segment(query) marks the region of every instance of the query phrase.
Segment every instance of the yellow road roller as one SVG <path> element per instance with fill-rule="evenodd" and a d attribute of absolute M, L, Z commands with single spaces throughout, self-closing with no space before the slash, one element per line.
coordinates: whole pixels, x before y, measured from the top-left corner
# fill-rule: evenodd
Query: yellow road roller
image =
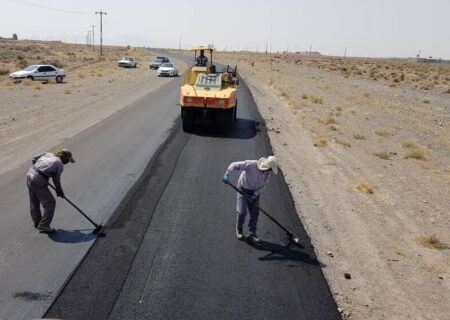
<path fill-rule="evenodd" d="M 186 74 L 183 85 L 180 91 L 180 96 L 181 114 L 184 131 L 191 132 L 200 124 L 205 124 L 214 126 L 218 131 L 225 132 L 231 128 L 236 119 L 237 107 L 237 95 L 238 81 L 237 66 L 233 68 L 229 66 L 223 67 L 222 70 L 217 70 L 216 65 L 213 64 L 212 54 L 214 50 L 212 47 L 199 46 L 191 49 L 194 53 L 195 65 L 190 68 Z M 209 53 L 209 60 L 207 56 L 205 53 Z"/>

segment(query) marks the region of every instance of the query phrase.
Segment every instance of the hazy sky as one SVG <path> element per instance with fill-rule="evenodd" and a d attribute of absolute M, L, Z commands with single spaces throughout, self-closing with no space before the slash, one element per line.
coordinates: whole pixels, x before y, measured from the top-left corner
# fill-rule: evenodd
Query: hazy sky
<path fill-rule="evenodd" d="M 0 36 L 9 37 L 16 32 L 20 38 L 50 40 L 59 39 L 64 41 L 85 43 L 87 31 L 91 25 L 95 25 L 96 43 L 99 38 L 99 16 L 93 12 L 102 10 L 107 12 L 103 23 L 104 44 L 113 44 L 178 48 L 180 37 L 182 47 L 187 48 L 194 45 L 213 44 L 219 49 L 264 51 L 268 42 L 273 51 L 298 51 L 311 50 L 332 55 L 343 55 L 346 45 L 348 56 L 399 57 L 415 56 L 421 49 L 421 56 L 430 56 L 450 59 L 450 0 L 277 0 L 183 1 L 179 0 L 145 1 L 128 0 L 124 1 L 109 0 L 0 0 Z"/>

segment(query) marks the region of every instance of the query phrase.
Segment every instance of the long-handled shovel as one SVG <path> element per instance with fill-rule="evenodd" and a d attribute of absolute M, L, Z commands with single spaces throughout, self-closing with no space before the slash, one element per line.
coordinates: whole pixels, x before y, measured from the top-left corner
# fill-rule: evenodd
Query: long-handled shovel
<path fill-rule="evenodd" d="M 71 201 L 66 197 L 64 196 L 62 197 L 70 204 L 80 213 L 92 224 L 95 226 L 95 231 L 94 229 L 93 234 L 100 236 L 104 236 L 105 234 L 101 231 L 105 228 L 100 224 L 95 223 L 90 217 L 89 217 L 77 206 Z M 52 189 L 56 191 L 56 189 L 50 182 L 49 185 Z"/>
<path fill-rule="evenodd" d="M 294 242 L 295 244 L 299 244 L 299 237 L 297 236 L 291 231 L 282 225 L 273 217 L 266 211 L 262 208 L 246 194 L 240 190 L 235 186 L 231 183 L 229 182 L 225 184 L 227 184 L 232 188 L 243 196 L 251 203 L 256 207 L 265 215 L 284 231 L 285 231 L 289 238 L 290 242 Z"/>

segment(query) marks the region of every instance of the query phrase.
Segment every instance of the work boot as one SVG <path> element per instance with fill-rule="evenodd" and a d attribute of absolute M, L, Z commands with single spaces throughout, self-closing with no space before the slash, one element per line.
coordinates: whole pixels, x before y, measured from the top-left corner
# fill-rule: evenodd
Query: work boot
<path fill-rule="evenodd" d="M 39 230 L 39 234 L 40 233 L 50 234 L 55 233 L 55 229 L 54 229 L 50 227 L 43 227 L 39 226 L 37 229 Z"/>
<path fill-rule="evenodd" d="M 260 244 L 261 242 L 261 241 L 257 236 L 255 233 L 249 233 L 248 237 L 250 241 L 254 242 L 256 244 Z"/>
<path fill-rule="evenodd" d="M 244 237 L 242 228 L 237 228 L 236 231 L 236 236 L 238 240 L 242 240 Z"/>

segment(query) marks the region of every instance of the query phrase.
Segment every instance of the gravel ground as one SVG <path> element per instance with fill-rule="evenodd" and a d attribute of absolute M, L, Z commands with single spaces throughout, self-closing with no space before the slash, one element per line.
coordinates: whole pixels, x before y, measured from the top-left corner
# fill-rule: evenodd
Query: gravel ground
<path fill-rule="evenodd" d="M 359 77 L 350 77 L 309 66 L 295 64 L 253 55 L 219 54 L 220 60 L 239 65 L 241 75 L 248 84 L 266 121 L 274 152 L 279 158 L 299 214 L 312 239 L 319 257 L 326 266 L 324 272 L 344 318 L 359 319 L 448 319 L 450 311 L 450 250 L 434 248 L 450 244 L 450 220 L 448 212 L 450 205 L 450 96 L 441 91 L 423 90 L 399 86 L 393 87 L 381 82 Z"/>

